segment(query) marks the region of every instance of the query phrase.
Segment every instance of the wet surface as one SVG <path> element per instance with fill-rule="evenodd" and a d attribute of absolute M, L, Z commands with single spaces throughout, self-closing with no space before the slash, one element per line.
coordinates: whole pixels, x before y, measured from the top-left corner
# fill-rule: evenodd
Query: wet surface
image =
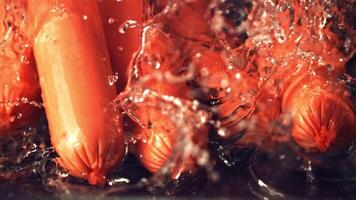
<path fill-rule="evenodd" d="M 330 150 L 323 150 L 329 145 L 323 137 L 318 144 L 297 140 L 293 134 L 292 114 L 282 109 L 282 102 L 297 102 L 293 94 L 294 88 L 287 90 L 294 81 L 306 73 L 311 81 L 321 79 L 321 91 L 337 96 L 348 105 L 356 105 L 355 27 L 350 21 L 355 18 L 355 2 L 338 0 L 318 1 L 285 1 L 183 0 L 159 1 L 147 0 L 144 21 L 141 25 L 138 21 L 129 20 L 118 26 L 118 32 L 123 35 L 129 29 L 138 26 L 142 27 L 142 46 L 130 66 L 128 87 L 109 106 L 111 116 L 114 122 L 118 115 L 124 115 L 127 142 L 130 146 L 125 161 L 108 176 L 107 185 L 102 188 L 90 186 L 84 181 L 73 177 L 61 169 L 54 160 L 57 156 L 51 145 L 44 115 L 34 127 L 17 130 L 15 134 L 2 140 L 0 147 L 0 199 L 151 199 L 173 197 L 180 199 L 200 198 L 235 199 L 346 198 L 356 198 L 356 142 L 352 142 L 356 136 L 351 128 L 334 137 L 351 137 L 347 142 L 343 140 Z M 150 161 L 160 166 L 154 175 L 144 168 L 143 154 L 135 147 L 139 144 L 146 144 L 149 140 L 147 135 L 142 136 L 136 132 L 154 127 L 155 112 L 173 126 L 172 141 L 162 139 L 168 146 L 169 155 L 158 161 Z M 180 166 L 187 167 L 191 159 L 197 164 L 192 169 L 185 171 L 175 180 L 170 179 Z M 107 81 L 114 86 L 119 77 L 115 75 Z M 299 87 L 313 88 L 306 83 Z M 350 108 L 351 115 L 355 117 L 355 110 Z M 345 121 L 329 119 L 341 124 Z"/>

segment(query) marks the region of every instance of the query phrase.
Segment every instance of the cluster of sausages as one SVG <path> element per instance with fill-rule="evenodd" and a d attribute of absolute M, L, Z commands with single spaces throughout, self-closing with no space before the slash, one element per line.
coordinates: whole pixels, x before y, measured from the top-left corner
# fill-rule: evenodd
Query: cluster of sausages
<path fill-rule="evenodd" d="M 183 102 L 199 101 L 219 122 L 219 127 L 227 131 L 226 138 L 249 130 L 235 143 L 239 145 L 258 145 L 267 138 L 273 141 L 282 139 L 274 137 L 274 129 L 269 126 L 287 114 L 291 122 L 290 134 L 293 141 L 307 152 L 322 152 L 338 150 L 347 147 L 356 136 L 355 104 L 344 80 L 339 77 L 345 76 L 345 63 L 353 56 L 355 44 L 355 32 L 347 29 L 348 25 L 343 23 L 344 9 L 338 7 L 301 1 L 235 1 L 229 0 L 157 1 L 155 5 L 144 5 L 141 0 L 107 1 L 86 1 L 83 5 L 80 1 L 62 0 L 40 0 L 36 1 L 0 1 L 0 18 L 7 22 L 0 29 L 0 33 L 5 39 L 0 44 L 0 134 L 4 136 L 21 127 L 31 125 L 40 109 L 29 102 L 39 102 L 41 94 L 50 130 L 51 142 L 59 156 L 57 162 L 74 176 L 86 179 L 92 185 L 104 185 L 106 175 L 120 164 L 127 151 L 126 133 L 120 107 L 114 120 L 109 104 L 115 99 L 118 91 L 125 90 L 117 97 L 119 101 L 139 84 L 145 90 L 153 91 L 158 94 L 176 98 Z M 180 127 L 157 106 L 160 102 L 138 104 L 132 114 L 129 108 L 126 112 L 136 124 L 133 130 L 135 139 L 134 152 L 146 168 L 154 174 L 161 169 L 172 155 Z M 204 119 L 201 126 L 195 128 L 191 134 L 193 144 L 204 149 L 208 142 L 208 120 Z M 172 172 L 172 177 L 176 178 L 183 172 L 193 172 L 197 163 L 193 155 L 188 155 Z M 132 19 L 139 21 L 144 18 L 142 33 L 138 27 L 120 35 L 117 24 Z M 350 37 L 341 39 L 333 29 L 333 20 L 337 20 L 339 30 L 346 32 Z M 118 88 L 107 80 L 115 71 L 119 74 Z M 255 123 L 253 127 L 240 126 L 245 120 Z M 339 47 L 348 39 L 351 50 Z M 144 79 L 159 72 L 161 78 Z M 161 101 L 148 97 L 145 101 Z M 325 12 L 337 18 L 325 17 Z M 133 54 L 141 44 L 140 50 Z"/>
<path fill-rule="evenodd" d="M 116 10 L 125 10 L 125 6 L 134 6 L 130 9 L 137 14 L 141 13 L 140 4 L 134 5 L 140 1 L 128 3 L 124 5 L 111 1 L 106 1 L 99 4 L 95 0 L 86 2 L 66 0 L 43 0 L 39 1 L 1 1 L 1 18 L 5 22 L 1 28 L 1 32 L 5 39 L 1 47 L 2 51 L 0 56 L 1 62 L 1 93 L 0 117 L 1 123 L 0 130 L 3 136 L 11 133 L 15 129 L 32 123 L 36 118 L 35 113 L 41 112 L 39 108 L 34 106 L 29 102 L 40 102 L 42 96 L 50 131 L 51 141 L 59 156 L 58 163 L 73 175 L 87 179 L 92 184 L 103 185 L 106 173 L 114 168 L 124 157 L 126 147 L 122 124 L 116 124 L 115 128 L 107 124 L 107 120 L 104 110 L 117 94 L 115 86 L 111 86 L 107 79 L 113 74 L 106 44 L 103 26 L 101 19 L 98 5 L 100 5 L 103 13 L 108 12 L 115 16 Z M 107 27 L 108 39 L 115 38 L 114 43 L 118 46 L 124 43 L 128 49 L 135 49 L 135 43 L 123 42 L 123 39 L 110 34 Z M 122 62 L 118 65 L 118 58 L 113 59 L 113 65 L 120 66 L 125 62 L 125 55 L 120 55 Z M 137 31 L 131 35 L 139 35 L 139 31 Z M 141 16 L 137 15 L 138 21 Z M 118 66 L 117 70 L 122 70 Z"/>

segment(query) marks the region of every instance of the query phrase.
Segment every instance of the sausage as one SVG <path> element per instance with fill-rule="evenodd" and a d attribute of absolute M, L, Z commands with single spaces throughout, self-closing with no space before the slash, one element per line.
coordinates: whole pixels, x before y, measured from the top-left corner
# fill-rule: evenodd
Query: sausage
<path fill-rule="evenodd" d="M 25 27 L 22 24 L 20 13 L 21 13 L 21 8 L 24 8 L 24 3 L 13 2 L 13 4 L 9 5 L 9 10 L 5 11 L 5 5 L 6 1 L 0 1 L 0 21 L 8 20 L 7 26 L 0 26 L 0 93 L 0 136 L 14 131 L 11 130 L 29 125 L 34 122 L 38 115 L 40 110 L 34 103 L 36 104 L 40 102 L 40 88 L 35 64 L 32 53 L 32 49 L 23 32 Z"/>
<path fill-rule="evenodd" d="M 97 5 L 95 0 L 88 1 L 84 4 L 76 1 L 64 0 L 56 1 L 42 0 L 40 4 L 38 1 L 29 1 L 29 8 L 30 18 L 36 27 L 32 27 L 34 53 L 37 64 L 44 103 L 50 130 L 51 142 L 59 156 L 58 161 L 60 165 L 74 176 L 87 179 L 90 184 L 101 186 L 105 184 L 105 176 L 120 163 L 125 154 L 125 144 L 121 120 L 117 121 L 117 124 L 110 124 L 106 109 L 109 103 L 116 96 L 116 89 L 110 86 L 107 79 L 112 73 Z"/>
<path fill-rule="evenodd" d="M 284 93 L 282 105 L 283 112 L 290 112 L 293 121 L 292 136 L 293 140 L 308 152 L 322 152 L 339 150 L 350 144 L 352 139 L 356 137 L 356 120 L 354 106 L 351 100 L 350 94 L 346 89 L 344 84 L 337 82 L 336 78 L 338 73 L 331 74 L 327 72 L 326 67 L 314 67 L 316 74 L 312 75 L 308 73 L 301 73 L 295 76 L 290 85 Z"/>
<path fill-rule="evenodd" d="M 0 135 L 3 133 L 9 133 L 14 129 L 30 125 L 35 121 L 38 116 L 40 109 L 38 106 L 41 100 L 40 95 L 40 89 L 36 70 L 31 53 L 27 55 L 31 61 L 28 63 L 19 63 L 22 61 L 16 61 L 18 58 L 11 58 L 4 56 L 0 56 L 0 74 L 0 83 L 1 87 L 0 92 Z"/>
<path fill-rule="evenodd" d="M 150 121 L 151 126 L 147 128 L 141 128 L 137 134 L 143 139 L 139 141 L 137 152 L 139 158 L 141 162 L 150 172 L 155 173 L 163 167 L 172 155 L 173 147 L 177 132 L 176 127 L 171 123 L 167 117 L 158 113 L 157 111 L 148 109 L 146 108 L 145 110 L 149 116 L 148 117 Z M 182 171 L 191 169 L 194 162 L 190 160 L 185 161 L 183 165 L 175 166 L 175 169 L 173 170 L 172 177 L 178 177 Z"/>
<path fill-rule="evenodd" d="M 117 84 L 119 91 L 123 90 L 126 85 L 128 77 L 126 72 L 127 72 L 129 64 L 135 53 L 139 50 L 141 41 L 141 22 L 143 15 L 143 0 L 135 0 L 121 1 L 119 2 L 115 0 L 106 0 L 104 1 L 99 1 L 98 3 L 99 7 L 107 43 L 114 74 L 115 73 L 121 74 L 120 75 L 117 80 Z M 124 33 L 120 33 L 121 28 L 127 29 Z M 125 27 L 124 28 L 125 24 L 132 24 Z"/>
<path fill-rule="evenodd" d="M 227 134 L 234 134 L 239 131 L 237 125 L 242 120 L 250 117 L 253 109 L 254 99 L 249 96 L 249 91 L 255 89 L 254 80 L 246 73 L 239 68 L 242 66 L 237 66 L 231 69 L 228 68 L 228 62 L 223 52 L 210 50 L 202 50 L 192 58 L 192 63 L 195 67 L 195 75 L 193 80 L 195 84 L 201 87 L 200 97 L 204 98 L 197 98 L 211 106 L 222 126 L 228 130 Z M 239 54 L 233 59 L 238 59 Z"/>
<path fill-rule="evenodd" d="M 174 162 L 173 168 L 169 172 L 172 179 L 178 179 L 182 173 L 194 174 L 197 168 L 196 155 L 184 152 L 187 144 L 183 143 L 177 143 L 187 139 L 199 148 L 203 149 L 206 148 L 207 142 L 207 126 L 204 124 L 197 128 L 192 128 L 193 132 L 183 135 L 184 139 L 179 134 L 179 127 L 171 120 L 167 114 L 163 114 L 163 109 L 159 108 L 160 103 L 154 102 L 148 99 L 142 109 L 138 117 L 147 120 L 146 122 L 148 126 L 139 128 L 134 132 L 135 136 L 138 140 L 136 151 L 136 154 L 143 165 L 152 173 L 156 173 L 164 167 L 170 166 L 169 162 Z M 178 147 L 174 146 L 179 144 L 179 153 L 173 150 Z M 179 156 L 174 158 L 174 151 Z"/>
<path fill-rule="evenodd" d="M 188 60 L 193 63 L 194 58 L 189 58 L 196 53 L 196 50 L 190 51 L 200 45 L 188 43 L 163 31 L 158 23 L 145 28 L 143 34 L 143 45 L 141 51 L 137 54 L 137 59 L 132 62 L 130 68 L 131 74 L 129 83 L 126 89 L 128 91 L 137 84 L 141 84 L 144 89 L 149 89 L 160 95 L 166 95 L 177 98 L 185 102 L 193 99 L 192 89 L 186 83 L 184 78 L 185 74 L 184 61 Z M 160 98 L 154 99 L 146 97 L 143 101 L 135 104 L 126 111 L 130 112 L 129 116 L 141 126 L 133 132 L 138 142 L 136 146 L 136 155 L 144 166 L 152 173 L 156 173 L 165 166 L 169 161 L 175 161 L 173 157 L 175 145 L 180 145 L 175 142 L 179 139 L 179 130 L 175 123 L 166 115 L 162 113 L 163 108 L 160 107 L 161 104 L 165 105 Z M 182 173 L 194 173 L 197 165 L 194 155 L 189 155 L 183 159 L 173 167 L 170 176 L 173 179 L 179 178 Z M 191 131 L 193 143 L 201 148 L 205 148 L 207 141 L 207 128 L 203 125 L 202 129 Z M 167 74 L 171 74 L 172 79 L 165 77 Z M 199 64 L 197 59 L 195 64 Z M 157 78 L 158 73 L 161 77 Z"/>
<path fill-rule="evenodd" d="M 276 102 L 276 107 L 271 105 L 256 114 L 258 126 L 264 126 L 274 118 L 278 117 L 279 113 L 290 114 L 292 123 L 291 138 L 303 149 L 309 152 L 326 152 L 339 150 L 350 144 L 351 140 L 355 137 L 355 109 L 344 83 L 338 81 L 338 77 L 344 72 L 344 65 L 348 56 L 346 50 L 338 47 L 343 45 L 344 37 L 333 32 L 333 22 L 320 26 L 324 17 L 320 17 L 324 11 L 342 20 L 346 14 L 337 9 L 330 11 L 322 4 L 318 3 L 312 6 L 306 6 L 304 2 L 290 1 L 290 8 L 280 12 L 271 11 L 266 15 L 266 9 L 262 9 L 256 4 L 247 18 L 247 23 L 251 25 L 248 38 L 245 43 L 251 52 L 256 51 L 256 58 L 252 60 L 258 72 L 260 80 L 258 84 L 261 88 L 260 94 L 265 90 L 271 92 L 271 102 Z M 259 41 L 258 38 L 260 29 L 267 29 L 270 28 L 269 36 L 270 41 Z M 343 31 L 347 34 L 352 34 L 345 27 L 337 24 L 340 28 L 339 33 Z M 264 102 L 257 99 L 256 103 L 257 109 Z M 278 31 L 283 31 L 283 37 L 278 37 Z M 280 7 L 285 2 L 277 2 Z M 274 20 L 269 20 L 269 16 L 274 16 Z M 275 24 L 278 24 L 278 28 L 274 29 Z"/>

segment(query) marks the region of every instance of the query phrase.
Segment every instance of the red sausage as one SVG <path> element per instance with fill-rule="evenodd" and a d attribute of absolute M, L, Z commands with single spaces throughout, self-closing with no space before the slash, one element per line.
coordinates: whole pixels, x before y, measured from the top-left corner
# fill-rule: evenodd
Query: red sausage
<path fill-rule="evenodd" d="M 133 57 L 135 52 L 139 50 L 141 39 L 141 22 L 143 15 L 143 0 L 126 0 L 122 1 L 112 0 L 105 0 L 98 3 L 99 7 L 105 34 L 110 56 L 111 61 L 114 73 L 118 73 L 119 75 L 117 82 L 117 84 L 119 91 L 123 90 L 127 82 L 128 77 L 126 73 L 130 62 Z M 120 30 L 123 31 L 120 34 Z M 125 28 L 125 24 L 127 25 Z"/>
<path fill-rule="evenodd" d="M 143 33 L 143 39 L 144 43 L 141 50 L 131 68 L 133 73 L 133 77 L 129 83 L 128 90 L 136 84 L 142 84 L 141 86 L 156 92 L 160 95 L 168 95 L 177 98 L 192 100 L 192 90 L 187 85 L 184 79 L 184 57 L 187 56 L 196 65 L 202 65 L 201 62 L 208 63 L 199 59 L 190 58 L 191 54 L 195 55 L 195 50 L 204 48 L 198 48 L 199 45 L 196 45 L 182 42 L 178 37 L 174 37 L 160 29 L 160 26 L 155 24 L 145 29 Z M 153 105 L 159 104 L 160 99 L 155 100 L 159 102 L 152 102 L 148 98 L 143 102 L 144 106 L 134 105 L 135 107 L 130 109 L 135 118 L 140 122 L 140 125 L 147 125 L 138 129 L 134 133 L 139 141 L 137 146 L 136 153 L 141 162 L 150 172 L 155 173 L 159 171 L 166 163 L 172 159 L 173 154 L 173 150 L 180 135 L 178 128 L 175 123 L 168 116 L 163 114 L 161 108 Z M 193 155 L 189 155 L 179 163 L 173 167 L 171 177 L 178 178 L 181 173 L 192 173 L 196 168 L 197 164 Z M 207 133 L 206 127 L 202 127 L 201 129 L 191 133 L 194 144 L 202 148 L 206 147 Z M 164 76 L 168 74 L 180 80 L 176 81 Z M 197 76 L 202 73 L 197 71 Z M 161 74 L 158 79 L 156 74 Z M 140 80 L 146 80 L 143 84 Z M 206 85 L 208 88 L 208 83 L 201 83 Z"/>
<path fill-rule="evenodd" d="M 183 146 L 179 146 L 180 152 L 175 153 L 181 154 L 184 150 L 187 144 L 178 142 L 182 142 L 182 137 L 178 134 L 183 134 L 178 132 L 182 127 L 177 127 L 175 123 L 170 119 L 168 115 L 163 114 L 161 108 L 154 106 L 143 106 L 139 113 L 139 118 L 147 120 L 148 127 L 139 128 L 135 133 L 136 137 L 139 139 L 136 152 L 140 161 L 150 172 L 155 173 L 164 167 L 167 167 L 168 161 L 175 162 L 170 175 L 174 179 L 179 178 L 182 173 L 194 173 L 196 169 L 197 165 L 196 161 L 197 157 L 189 151 L 188 156 L 186 152 L 181 155 L 182 157 L 177 160 L 173 159 L 173 152 L 176 145 L 185 145 Z M 206 125 L 202 125 L 199 129 L 193 128 L 197 132 L 187 133 L 183 136 L 197 147 L 202 149 L 206 148 L 207 140 L 207 129 Z"/>
<path fill-rule="evenodd" d="M 109 123 L 110 119 L 106 118 L 105 109 L 116 94 L 115 88 L 109 85 L 108 78 L 112 73 L 97 5 L 95 0 L 88 1 L 84 4 L 78 1 L 64 0 L 57 1 L 47 0 L 29 2 L 29 12 L 33 23 L 34 53 L 38 68 L 45 107 L 50 130 L 51 142 L 59 156 L 59 164 L 74 176 L 87 179 L 90 184 L 97 185 L 105 185 L 105 175 L 120 163 L 125 153 L 125 144 L 121 120 L 114 125 Z"/>
<path fill-rule="evenodd" d="M 33 58 L 31 46 L 25 38 L 23 32 L 25 27 L 21 17 L 22 12 L 25 7 L 25 3 L 13 3 L 8 5 L 10 10 L 5 11 L 5 5 L 6 1 L 0 1 L 0 21 L 10 20 L 6 27 L 2 25 L 0 27 L 0 105 L 0 135 L 7 133 L 16 128 L 30 125 L 36 118 L 39 108 L 30 103 L 40 103 L 40 90 L 36 68 Z"/>
<path fill-rule="evenodd" d="M 295 77 L 291 84 L 285 92 L 283 98 L 282 108 L 284 112 L 290 112 L 292 117 L 293 123 L 292 136 L 296 143 L 308 151 L 315 152 L 324 152 L 330 150 L 335 150 L 343 148 L 351 143 L 352 139 L 356 137 L 356 122 L 355 111 L 349 93 L 346 89 L 344 84 L 336 81 L 337 73 L 330 74 L 324 66 L 315 70 L 317 75 L 312 75 L 307 73 L 303 73 Z"/>
<path fill-rule="evenodd" d="M 261 81 L 260 80 L 261 90 L 273 91 L 271 100 L 276 102 L 277 107 L 266 107 L 267 112 L 271 111 L 270 118 L 262 111 L 260 116 L 263 124 L 280 111 L 285 114 L 291 114 L 292 130 L 291 136 L 297 144 L 307 151 L 314 152 L 323 152 L 331 150 L 339 150 L 349 145 L 351 140 L 356 136 L 355 109 L 350 97 L 352 95 L 345 89 L 345 84 L 337 79 L 344 71 L 344 64 L 348 57 L 346 49 L 339 48 L 345 42 L 343 38 L 334 33 L 330 27 L 334 22 L 327 23 L 321 26 L 324 12 L 330 12 L 330 15 L 336 16 L 338 21 L 343 21 L 343 13 L 337 8 L 329 10 L 322 4 L 317 3 L 312 6 L 305 6 L 306 2 L 291 1 L 292 13 L 289 9 L 279 12 L 273 11 L 269 13 L 260 12 L 258 4 L 250 14 L 248 23 L 252 26 L 250 30 L 255 30 L 258 36 L 259 29 L 271 28 L 269 44 L 254 39 L 254 33 L 250 31 L 250 37 L 244 44 L 257 51 L 257 59 L 253 61 L 256 64 Z M 278 29 L 273 29 L 274 24 L 278 24 L 286 37 L 278 37 Z M 344 24 L 340 24 L 340 28 L 347 32 Z M 267 16 L 275 16 L 274 20 L 269 20 Z M 261 103 L 257 101 L 257 106 Z"/>

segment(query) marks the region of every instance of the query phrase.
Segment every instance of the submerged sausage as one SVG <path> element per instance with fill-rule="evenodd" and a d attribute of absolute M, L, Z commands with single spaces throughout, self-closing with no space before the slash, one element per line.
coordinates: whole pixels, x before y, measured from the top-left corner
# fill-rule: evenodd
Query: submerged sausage
<path fill-rule="evenodd" d="M 127 90 L 139 83 L 144 89 L 148 89 L 155 92 L 159 95 L 167 95 L 173 100 L 175 98 L 180 101 L 193 100 L 193 91 L 186 82 L 186 77 L 191 72 L 187 72 L 187 61 L 199 65 L 199 59 L 194 60 L 193 56 L 196 52 L 200 45 L 190 43 L 167 33 L 161 29 L 161 24 L 157 23 L 145 28 L 143 34 L 143 46 L 136 59 L 130 67 L 132 74 Z M 155 173 L 164 167 L 167 167 L 169 162 L 174 162 L 176 154 L 182 152 L 174 152 L 175 147 L 179 144 L 181 127 L 177 126 L 175 121 L 168 117 L 177 113 L 164 114 L 160 103 L 164 106 L 163 99 L 159 98 L 152 102 L 149 97 L 135 105 L 135 107 L 130 109 L 136 120 L 142 127 L 133 132 L 138 140 L 136 151 L 139 159 L 142 163 L 150 172 Z M 193 155 L 186 156 L 179 162 L 174 163 L 170 176 L 174 179 L 178 178 L 183 173 L 192 173 L 196 168 L 197 164 Z M 191 139 L 194 144 L 202 148 L 206 147 L 207 133 L 206 127 L 202 127 L 201 129 L 192 131 L 184 137 L 189 140 Z M 204 60 L 205 64 L 210 64 Z M 197 74 L 202 74 L 198 71 Z M 183 115 L 187 118 L 190 117 Z"/>
<path fill-rule="evenodd" d="M 41 2 L 35 1 L 28 2 L 32 22 L 38 27 L 34 27 L 34 53 L 38 68 L 45 107 L 50 130 L 51 141 L 59 157 L 59 164 L 74 176 L 86 179 L 92 185 L 105 185 L 105 175 L 118 165 L 125 153 L 125 144 L 121 121 L 118 121 L 116 125 L 109 124 L 105 114 L 105 109 L 111 100 L 115 97 L 116 89 L 110 86 L 107 79 L 112 73 L 109 61 L 97 6 L 95 0 L 88 1 L 84 4 L 76 1 L 64 0 L 57 1 L 43 0 Z"/>
<path fill-rule="evenodd" d="M 269 125 L 271 120 L 278 118 L 282 113 L 285 124 L 277 124 L 291 126 L 291 138 L 306 151 L 313 152 L 323 152 L 331 150 L 338 150 L 349 145 L 355 135 L 355 109 L 349 93 L 345 88 L 345 84 L 338 80 L 344 72 L 344 65 L 350 52 L 343 48 L 345 40 L 344 34 L 353 34 L 343 23 L 345 13 L 337 8 L 330 10 L 324 4 L 319 2 L 312 6 L 305 5 L 309 3 L 298 1 L 291 1 L 287 3 L 282 0 L 275 4 L 282 7 L 288 4 L 289 8 L 279 11 L 265 9 L 264 2 L 257 2 L 253 5 L 253 9 L 247 18 L 247 23 L 252 26 L 249 29 L 249 36 L 244 45 L 249 48 L 251 53 L 257 55 L 252 61 L 259 76 L 260 95 L 263 90 L 270 92 L 266 102 L 262 99 L 256 99 L 257 114 L 256 112 L 257 126 Z M 269 37 L 269 41 L 260 40 L 259 30 L 267 30 L 264 35 Z M 325 23 L 323 15 L 326 13 L 335 18 Z M 349 44 L 355 45 L 350 36 Z M 269 136 L 279 135 L 271 131 Z M 270 131 L 264 131 L 266 136 Z M 287 118 L 290 113 L 291 119 Z M 256 136 L 253 140 L 258 139 Z"/>
<path fill-rule="evenodd" d="M 168 159 L 172 156 L 172 152 L 175 139 L 177 135 L 177 131 L 175 126 L 169 120 L 166 116 L 160 114 L 156 111 L 150 112 L 150 109 L 145 109 L 151 117 L 149 118 L 151 125 L 149 128 L 141 128 L 137 134 L 142 138 L 138 145 L 137 153 L 139 158 L 142 163 L 150 172 L 155 173 L 163 167 L 167 163 Z M 189 170 L 193 167 L 194 163 L 191 159 L 185 161 L 183 165 L 177 166 L 173 170 L 172 178 L 179 177 L 180 173 L 186 170 Z"/>
<path fill-rule="evenodd" d="M 31 47 L 23 35 L 24 28 L 24 24 L 21 17 L 21 8 L 24 8 L 25 4 L 20 2 L 14 2 L 10 5 L 8 5 L 8 10 L 5 11 L 5 5 L 6 1 L 0 1 L 0 21 L 8 20 L 6 26 L 1 25 L 0 28 L 0 106 L 0 135 L 7 133 L 16 128 L 26 126 L 36 119 L 39 109 L 35 104 L 39 103 L 40 99 L 40 90 L 36 68 L 33 58 Z"/>
<path fill-rule="evenodd" d="M 170 176 L 173 180 L 179 178 L 182 173 L 188 173 L 190 174 L 195 172 L 197 165 L 196 161 L 197 157 L 191 152 L 192 148 L 188 153 L 186 152 L 190 142 L 198 148 L 206 148 L 207 140 L 207 129 L 206 125 L 202 125 L 198 128 L 192 128 L 190 133 L 180 133 L 182 128 L 176 125 L 180 122 L 175 122 L 169 118 L 169 114 L 164 114 L 162 110 L 158 107 L 147 104 L 147 106 L 142 107 L 139 117 L 146 120 L 148 127 L 141 127 L 136 130 L 135 134 L 138 140 L 136 152 L 140 161 L 150 172 L 155 173 L 165 167 L 173 166 L 170 172 Z"/>
<path fill-rule="evenodd" d="M 306 150 L 312 152 L 324 152 L 330 150 L 336 150 L 341 149 L 350 144 L 352 139 L 356 137 L 356 122 L 355 111 L 349 93 L 346 89 L 344 84 L 336 82 L 336 73 L 331 74 L 325 68 L 321 69 L 316 69 L 316 75 L 302 73 L 295 78 L 284 94 L 283 99 L 282 108 L 284 112 L 290 112 L 292 117 L 293 122 L 292 137 L 294 141 Z"/>
<path fill-rule="evenodd" d="M 0 55 L 0 126 L 0 134 L 11 131 L 13 129 L 29 125 L 36 119 L 37 113 L 41 110 L 37 106 L 40 101 L 40 89 L 36 70 L 31 53 L 26 55 L 30 59 L 30 63 L 23 63 L 19 61 L 17 56 L 13 55 L 8 56 L 6 55 Z"/>

